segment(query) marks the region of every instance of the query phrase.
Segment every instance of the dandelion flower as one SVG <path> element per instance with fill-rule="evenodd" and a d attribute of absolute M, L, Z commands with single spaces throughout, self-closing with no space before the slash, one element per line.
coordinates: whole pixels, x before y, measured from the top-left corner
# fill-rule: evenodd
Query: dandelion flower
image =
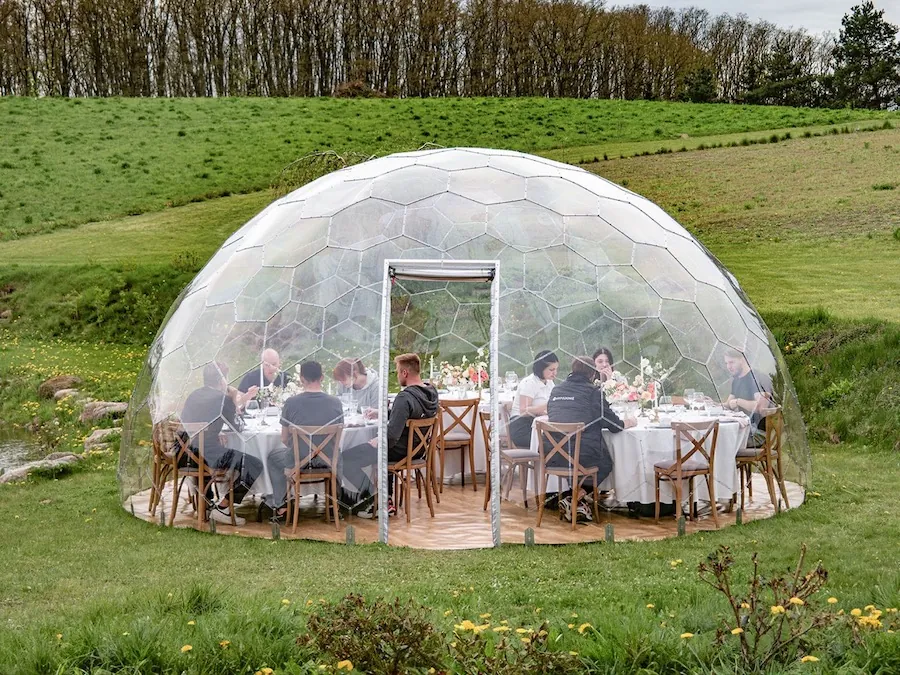
<path fill-rule="evenodd" d="M 592 625 L 589 623 L 582 623 L 578 628 L 578 633 L 583 634 L 588 628 L 592 628 Z"/>
<path fill-rule="evenodd" d="M 771 606 L 770 611 L 772 615 L 784 614 L 786 610 L 785 609 L 782 605 L 774 605 L 776 606 Z"/>
<path fill-rule="evenodd" d="M 56 639 L 58 640 L 62 640 L 63 636 L 61 633 L 57 633 L 56 635 Z"/>
<path fill-rule="evenodd" d="M 534 613 L 538 614 L 539 613 L 543 610 L 542 609 L 541 607 L 536 607 L 534 611 Z"/>
<path fill-rule="evenodd" d="M 569 651 L 569 654 L 572 656 L 578 656 L 578 652 L 576 651 Z"/>
<path fill-rule="evenodd" d="M 750 609 L 750 604 L 746 602 L 742 602 L 740 606 L 743 609 Z"/>
<path fill-rule="evenodd" d="M 481 619 L 487 619 L 491 617 L 491 614 L 489 613 L 484 613 L 478 616 Z"/>
<path fill-rule="evenodd" d="M 795 596 L 789 599 L 789 603 L 793 605 L 800 606 L 804 605 L 805 603 L 803 600 Z"/>
<path fill-rule="evenodd" d="M 479 625 L 476 626 L 472 629 L 475 634 L 482 632 L 490 627 L 490 623 L 487 623 Z"/>
<path fill-rule="evenodd" d="M 187 625 L 192 626 L 196 625 L 196 624 L 195 620 L 191 620 L 187 622 Z"/>
<path fill-rule="evenodd" d="M 827 603 L 830 604 L 836 604 L 838 601 L 839 600 L 835 597 L 830 597 L 827 599 Z"/>
<path fill-rule="evenodd" d="M 188 644 L 186 644 L 182 646 L 180 651 L 183 653 L 187 653 L 193 649 L 192 645 Z"/>
<path fill-rule="evenodd" d="M 257 671 L 261 675 L 272 675 L 274 674 L 274 670 L 268 667 L 264 667 Z"/>
<path fill-rule="evenodd" d="M 510 630 L 509 626 L 504 625 L 500 625 L 493 628 L 493 632 L 505 632 Z"/>
<path fill-rule="evenodd" d="M 524 628 L 517 628 L 515 633 L 522 634 L 528 633 L 532 632 L 528 629 Z"/>
<path fill-rule="evenodd" d="M 819 661 L 820 660 L 816 657 L 811 655 L 808 655 L 801 658 L 801 662 L 804 663 L 814 663 Z"/>
<path fill-rule="evenodd" d="M 731 630 L 731 635 L 738 635 L 744 633 L 744 632 L 743 628 L 737 627 Z"/>
<path fill-rule="evenodd" d="M 694 637 L 694 634 L 689 632 L 685 632 L 679 636 L 683 639 L 690 639 Z"/>
<path fill-rule="evenodd" d="M 647 609 L 651 609 L 655 608 L 655 605 L 651 603 L 648 603 L 646 606 Z"/>
<path fill-rule="evenodd" d="M 312 599 L 308 599 L 306 602 L 306 606 L 310 606 L 313 604 L 313 600 Z"/>
<path fill-rule="evenodd" d="M 353 663 L 349 660 L 341 660 L 336 666 L 337 670 L 345 670 L 349 672 L 353 670 Z"/>
<path fill-rule="evenodd" d="M 574 629 L 575 625 L 574 623 L 569 623 L 568 626 L 569 629 Z"/>
<path fill-rule="evenodd" d="M 465 631 L 474 630 L 476 626 L 471 620 L 465 619 L 461 623 L 454 626 L 455 629 Z"/>
<path fill-rule="evenodd" d="M 855 617 L 857 617 L 861 616 L 862 612 L 859 608 L 855 608 L 851 610 L 850 614 Z"/>
<path fill-rule="evenodd" d="M 520 638 L 521 642 L 525 644 L 530 644 L 531 640 L 531 638 L 527 637 L 524 637 Z"/>
<path fill-rule="evenodd" d="M 227 649 L 230 645 L 231 644 L 229 640 L 224 640 L 220 641 L 219 646 L 223 649 Z"/>
<path fill-rule="evenodd" d="M 281 600 L 281 604 L 284 606 L 287 606 L 291 604 L 291 600 L 286 598 L 285 598 Z"/>
<path fill-rule="evenodd" d="M 873 605 L 871 604 L 864 607 L 865 611 L 871 611 L 876 609 L 877 608 Z"/>
<path fill-rule="evenodd" d="M 449 616 L 452 614 L 452 610 L 449 609 L 445 611 L 444 614 L 445 617 Z"/>

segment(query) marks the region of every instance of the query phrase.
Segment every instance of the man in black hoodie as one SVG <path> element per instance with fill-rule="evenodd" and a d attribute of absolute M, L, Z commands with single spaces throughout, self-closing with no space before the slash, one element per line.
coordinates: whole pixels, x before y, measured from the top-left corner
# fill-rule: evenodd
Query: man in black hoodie
<path fill-rule="evenodd" d="M 613 464 L 602 434 L 603 428 L 615 433 L 636 425 L 634 420 L 622 421 L 610 407 L 601 389 L 594 385 L 599 376 L 592 358 L 581 355 L 573 360 L 571 373 L 564 382 L 556 386 L 551 393 L 547 406 L 549 422 L 566 423 L 581 422 L 585 424 L 581 440 L 579 462 L 583 467 L 599 467 L 597 482 L 601 482 L 612 472 Z M 577 511 L 579 520 L 591 520 L 591 511 L 579 498 Z M 563 497 L 560 501 L 560 506 L 566 519 L 571 520 L 571 498 Z M 561 455 L 555 454 L 547 465 L 555 467 L 567 467 L 567 462 Z"/>
<path fill-rule="evenodd" d="M 388 462 L 400 461 L 406 457 L 409 434 L 406 424 L 408 419 L 424 419 L 437 416 L 439 407 L 437 390 L 429 383 L 423 382 L 420 376 L 420 360 L 417 354 L 411 353 L 397 356 L 394 360 L 400 386 L 404 387 L 395 399 L 390 412 L 387 430 L 388 452 Z M 373 517 L 372 502 L 368 499 L 371 495 L 371 484 L 365 469 L 377 462 L 377 451 L 378 439 L 373 439 L 367 443 L 348 449 L 342 455 L 343 471 L 344 479 L 359 489 L 358 500 L 370 508 L 358 513 L 361 517 Z M 389 499 L 388 510 L 390 515 L 395 513 L 393 500 Z M 393 480 L 388 487 L 391 495 Z"/>

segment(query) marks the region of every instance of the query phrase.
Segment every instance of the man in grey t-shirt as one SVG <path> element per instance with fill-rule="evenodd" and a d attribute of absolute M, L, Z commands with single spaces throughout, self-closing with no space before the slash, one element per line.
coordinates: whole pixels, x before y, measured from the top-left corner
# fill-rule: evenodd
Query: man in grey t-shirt
<path fill-rule="evenodd" d="M 285 447 L 270 453 L 267 464 L 272 494 L 266 497 L 266 504 L 275 512 L 275 516 L 280 518 L 286 514 L 287 483 L 284 470 L 294 467 L 294 455 L 290 430 L 291 426 L 311 426 L 318 427 L 344 423 L 342 407 L 339 399 L 322 391 L 323 374 L 321 365 L 313 360 L 301 364 L 300 376 L 304 389 L 303 393 L 290 397 L 283 405 L 281 423 L 282 427 L 281 440 Z M 323 460 L 316 458 L 311 466 L 317 467 L 326 466 Z"/>
<path fill-rule="evenodd" d="M 732 376 L 731 393 L 724 403 L 731 410 L 742 410 L 750 416 L 751 434 L 748 440 L 748 447 L 761 447 L 765 440 L 765 419 L 762 412 L 774 405 L 772 401 L 772 380 L 768 375 L 762 372 L 752 370 L 745 356 L 736 350 L 728 349 L 725 355 L 725 364 L 728 371 Z"/>

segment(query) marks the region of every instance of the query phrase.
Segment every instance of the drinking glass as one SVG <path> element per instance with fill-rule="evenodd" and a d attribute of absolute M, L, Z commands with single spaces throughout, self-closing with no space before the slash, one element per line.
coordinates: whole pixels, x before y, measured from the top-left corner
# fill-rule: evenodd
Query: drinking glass
<path fill-rule="evenodd" d="M 686 409 L 692 409 L 693 398 L 695 393 L 695 389 L 684 389 L 684 404 Z"/>
<path fill-rule="evenodd" d="M 674 409 L 673 400 L 671 396 L 659 396 L 659 405 L 660 409 L 666 411 L 670 411 Z"/>
<path fill-rule="evenodd" d="M 698 410 L 704 410 L 706 407 L 706 399 L 705 395 L 701 392 L 695 392 L 693 398 L 694 403 L 693 407 Z"/>
<path fill-rule="evenodd" d="M 343 410 L 343 413 L 345 417 L 356 411 L 355 408 L 352 394 L 348 393 L 343 393 L 340 397 L 341 402 Z"/>
<path fill-rule="evenodd" d="M 508 390 L 512 391 L 516 389 L 518 381 L 518 377 L 516 371 L 507 371 L 505 374 L 505 382 Z"/>
<path fill-rule="evenodd" d="M 258 414 L 260 406 L 257 400 L 253 399 L 247 401 L 245 405 L 245 411 L 249 416 L 254 417 Z"/>

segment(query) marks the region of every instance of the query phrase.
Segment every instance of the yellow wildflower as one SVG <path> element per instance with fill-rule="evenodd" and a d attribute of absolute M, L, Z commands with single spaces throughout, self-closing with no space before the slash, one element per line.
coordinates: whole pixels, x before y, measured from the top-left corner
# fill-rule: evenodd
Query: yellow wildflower
<path fill-rule="evenodd" d="M 795 596 L 789 599 L 789 603 L 793 605 L 800 606 L 804 605 L 805 603 L 803 600 Z"/>
<path fill-rule="evenodd" d="M 431 675 L 437 672 L 436 671 L 434 667 L 432 667 L 426 672 L 430 675 Z"/>
<path fill-rule="evenodd" d="M 862 612 L 859 608 L 855 608 L 851 610 L 850 614 L 855 617 L 857 617 L 861 616 Z"/>
<path fill-rule="evenodd" d="M 517 628 L 516 631 L 519 634 L 523 634 L 532 632 L 528 629 L 524 628 Z"/>
<path fill-rule="evenodd" d="M 353 663 L 349 660 L 341 660 L 336 666 L 337 670 L 345 670 L 349 672 L 353 670 Z"/>
<path fill-rule="evenodd" d="M 876 609 L 874 605 L 871 604 L 864 607 L 865 611 L 870 611 L 870 612 L 875 609 Z"/>
<path fill-rule="evenodd" d="M 694 637 L 694 634 L 689 632 L 685 632 L 679 636 L 683 639 L 690 639 Z"/>
<path fill-rule="evenodd" d="M 192 646 L 189 644 L 183 645 L 180 651 L 184 653 L 188 652 L 192 650 Z"/>
<path fill-rule="evenodd" d="M 187 622 L 187 625 L 192 626 L 193 626 L 197 623 L 193 620 L 191 620 Z"/>
<path fill-rule="evenodd" d="M 743 628 L 737 627 L 733 629 L 732 628 L 731 633 L 733 635 L 738 635 L 744 632 Z"/>
<path fill-rule="evenodd" d="M 274 670 L 268 667 L 264 667 L 257 671 L 261 675 L 272 675 L 274 674 Z"/>
<path fill-rule="evenodd" d="M 455 641 L 450 642 L 450 648 L 455 648 L 457 644 Z"/>
<path fill-rule="evenodd" d="M 889 608 L 885 611 L 887 611 L 887 613 L 897 613 L 899 609 L 895 608 Z"/>
<path fill-rule="evenodd" d="M 836 604 L 838 601 L 839 600 L 835 597 L 829 597 L 827 600 L 828 604 Z"/>
<path fill-rule="evenodd" d="M 814 663 L 819 661 L 820 660 L 816 657 L 811 655 L 808 655 L 801 658 L 801 662 L 804 663 L 810 663 L 810 662 Z"/>
<path fill-rule="evenodd" d="M 574 623 L 569 623 L 568 626 L 569 629 L 574 629 L 575 625 Z"/>
<path fill-rule="evenodd" d="M 487 619 L 491 617 L 491 614 L 489 613 L 484 613 L 478 616 L 481 619 Z"/>
<path fill-rule="evenodd" d="M 543 610 L 542 609 L 541 607 L 536 607 L 534 611 L 534 613 L 538 614 L 539 613 Z"/>
<path fill-rule="evenodd" d="M 490 627 L 490 623 L 486 623 L 484 624 L 478 625 L 473 628 L 473 632 L 476 634 L 482 632 Z"/>
<path fill-rule="evenodd" d="M 578 652 L 576 651 L 569 651 L 569 654 L 572 656 L 578 656 Z"/>
<path fill-rule="evenodd" d="M 520 638 L 521 642 L 525 644 L 529 644 L 531 642 L 531 638 L 527 637 L 524 637 Z"/>
<path fill-rule="evenodd" d="M 508 620 L 501 620 L 500 624 L 507 625 L 509 623 Z"/>
<path fill-rule="evenodd" d="M 571 615 L 572 618 L 578 618 L 578 614 L 573 612 Z"/>
<path fill-rule="evenodd" d="M 746 602 L 742 602 L 740 606 L 743 609 L 750 609 L 750 604 Z"/>
<path fill-rule="evenodd" d="M 781 605 L 775 605 L 770 608 L 770 610 L 771 614 L 776 615 L 785 613 L 785 608 Z"/>
<path fill-rule="evenodd" d="M 290 599 L 285 598 L 281 600 L 281 604 L 284 606 L 287 606 L 291 604 L 291 603 Z"/>
<path fill-rule="evenodd" d="M 220 641 L 219 646 L 223 649 L 227 649 L 230 645 L 231 644 L 229 640 L 224 640 Z"/>
<path fill-rule="evenodd" d="M 452 610 L 449 609 L 445 611 L 444 614 L 445 617 L 449 616 L 452 614 Z"/>
<path fill-rule="evenodd" d="M 506 625 L 501 625 L 493 628 L 493 632 L 505 632 L 511 629 Z"/>
<path fill-rule="evenodd" d="M 312 605 L 313 604 L 313 600 L 312 599 L 308 599 L 306 602 L 306 605 L 307 607 Z"/>
<path fill-rule="evenodd" d="M 588 628 L 592 628 L 592 625 L 589 623 L 582 623 L 578 628 L 578 633 L 583 634 Z"/>
<path fill-rule="evenodd" d="M 648 603 L 646 606 L 647 609 L 651 609 L 655 608 L 655 605 L 651 603 Z"/>
<path fill-rule="evenodd" d="M 62 640 L 63 636 L 61 633 L 57 633 L 56 636 L 57 640 Z"/>
<path fill-rule="evenodd" d="M 472 621 L 466 619 L 459 624 L 455 624 L 454 628 L 458 630 L 468 631 L 470 630 L 474 630 L 476 626 Z"/>

